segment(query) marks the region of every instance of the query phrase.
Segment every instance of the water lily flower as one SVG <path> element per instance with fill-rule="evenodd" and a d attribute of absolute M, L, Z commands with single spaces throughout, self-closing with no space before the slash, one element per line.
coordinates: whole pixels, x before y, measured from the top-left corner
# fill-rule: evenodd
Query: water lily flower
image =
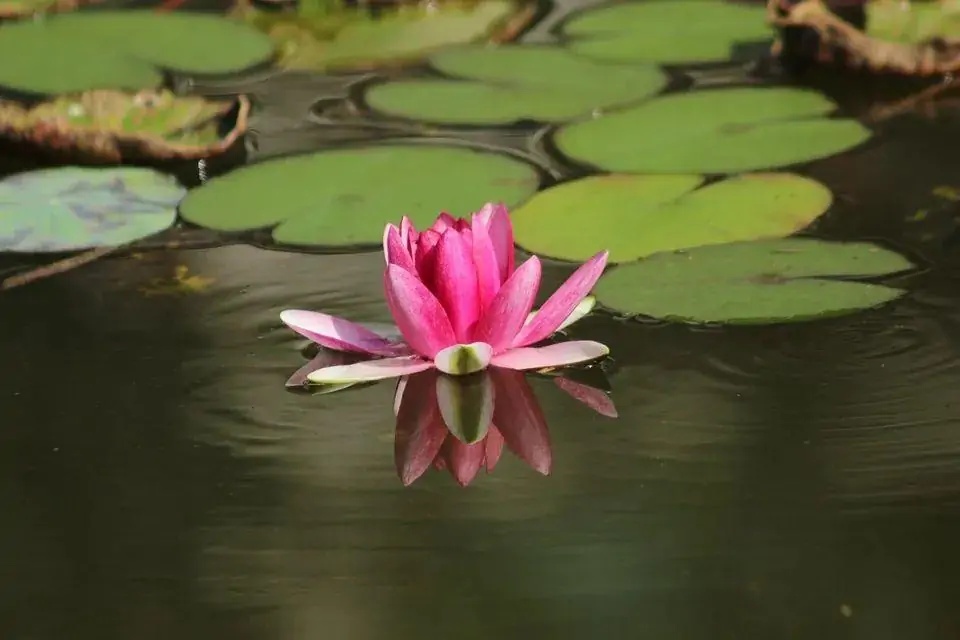
<path fill-rule="evenodd" d="M 394 341 L 356 323 L 322 313 L 302 310 L 284 310 L 280 319 L 294 331 L 328 349 L 358 353 L 377 358 L 350 364 L 323 367 L 306 375 L 310 383 L 339 384 L 409 375 L 433 368 L 450 375 L 468 375 L 491 366 L 519 370 L 564 366 L 604 357 L 609 351 L 606 346 L 594 341 L 567 341 L 539 347 L 534 346 L 588 313 L 595 302 L 587 296 L 605 268 L 608 252 L 600 252 L 584 264 L 536 311 L 531 311 L 541 282 L 541 263 L 535 255 L 515 268 L 513 230 L 506 207 L 489 203 L 466 221 L 442 212 L 431 227 L 419 232 L 406 216 L 398 227 L 388 223 L 384 236 L 386 301 L 403 340 Z"/>

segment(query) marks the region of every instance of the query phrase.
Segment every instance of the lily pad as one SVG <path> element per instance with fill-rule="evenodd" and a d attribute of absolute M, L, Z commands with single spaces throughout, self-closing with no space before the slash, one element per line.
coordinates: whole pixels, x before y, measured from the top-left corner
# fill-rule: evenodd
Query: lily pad
<path fill-rule="evenodd" d="M 42 94 L 75 93 L 97 89 L 123 89 L 132 90 L 155 87 L 163 81 L 161 69 L 196 74 L 222 74 L 240 71 L 266 61 L 273 55 L 273 45 L 269 38 L 249 27 L 230 20 L 211 15 L 156 12 L 149 10 L 79 12 L 51 16 L 39 21 L 24 21 L 5 26 L 0 31 L 0 59 L 17 60 L 17 64 L 0 65 L 0 86 L 25 92 Z"/>
<path fill-rule="evenodd" d="M 528 119 L 551 122 L 566 120 L 594 110 L 643 99 L 656 94 L 667 84 L 667 76 L 654 65 L 623 66 L 597 63 L 573 55 L 561 48 L 545 46 L 508 46 L 497 47 L 466 46 L 439 53 L 431 58 L 431 65 L 442 73 L 467 79 L 461 82 L 438 79 L 404 80 L 375 85 L 366 94 L 366 102 L 374 109 L 391 115 L 434 122 L 456 124 L 499 124 Z"/>
<path fill-rule="evenodd" d="M 573 261 L 583 261 L 603 249 L 609 249 L 611 263 L 633 260 L 659 252 L 698 246 L 789 235 L 803 228 L 828 209 L 832 201 L 831 192 L 819 182 L 798 175 L 770 173 L 743 175 L 701 187 L 704 177 L 696 175 L 599 175 L 568 182 L 540 192 L 512 214 L 516 242 L 530 252 Z"/>
<path fill-rule="evenodd" d="M 903 272 L 914 267 L 907 259 L 896 253 L 867 243 L 835 243 L 809 239 L 791 239 L 723 244 L 655 255 L 647 259 L 617 267 L 602 277 L 595 289 L 596 296 L 605 306 L 626 314 L 650 316 L 664 320 L 695 323 L 757 324 L 801 321 L 844 314 L 881 305 L 904 295 L 905 291 L 887 286 L 844 280 L 835 278 L 873 277 Z"/>
<path fill-rule="evenodd" d="M 507 0 L 483 0 L 479 2 L 444 2 L 434 6 L 402 6 L 371 20 L 365 13 L 345 11 L 333 14 L 312 15 L 293 12 L 264 12 L 246 7 L 239 13 L 242 18 L 268 34 L 279 46 L 281 53 L 280 65 L 292 69 L 353 69 L 408 62 L 419 59 L 442 47 L 487 39 L 503 29 L 517 10 L 517 5 Z"/>
<path fill-rule="evenodd" d="M 572 159 L 616 172 L 657 173 L 732 173 L 788 166 L 827 157 L 861 144 L 870 137 L 870 131 L 855 120 L 826 118 L 837 106 L 819 93 L 789 88 L 732 88 L 699 91 L 667 96 L 597 118 L 568 125 L 559 130 L 555 138 L 556 146 Z"/>
<path fill-rule="evenodd" d="M 61 167 L 11 175 L 0 181 L 0 251 L 23 252 L 58 252 L 120 245 L 143 238 L 166 229 L 175 221 L 177 203 L 187 191 L 170 176 L 146 168 L 122 168 L 98 169 L 75 167 Z"/>
<path fill-rule="evenodd" d="M 674 64 L 721 61 L 731 58 L 736 46 L 773 39 L 773 32 L 766 23 L 764 7 L 717 0 L 651 0 L 642 2 L 626 2 L 586 11 L 575 16 L 562 26 L 562 33 L 571 39 L 567 46 L 577 54 L 606 62 L 655 62 Z"/>
<path fill-rule="evenodd" d="M 867 22 L 867 33 L 872 37 L 883 40 L 910 44 L 914 44 L 937 38 L 960 38 L 960 6 L 955 2 L 914 0 L 908 4 L 891 0 L 874 0 L 866 4 Z"/>
<path fill-rule="evenodd" d="M 188 222 L 223 231 L 242 231 L 274 226 L 272 236 L 278 243 L 335 247 L 381 244 L 384 225 L 409 214 L 416 225 L 428 225 L 442 209 L 454 215 L 465 215 L 491 200 L 514 206 L 537 190 L 540 176 L 532 166 L 504 155 L 456 147 L 396 144 L 368 146 L 280 158 L 240 169 L 214 179 L 191 191 L 181 204 L 180 213 Z"/>
<path fill-rule="evenodd" d="M 197 96 L 177 96 L 169 91 L 146 90 L 133 94 L 108 90 L 99 90 L 76 95 L 62 96 L 30 108 L 11 101 L 0 101 L 0 136 L 59 153 L 66 153 L 94 161 L 115 163 L 146 158 L 196 158 L 212 156 L 229 148 L 245 131 L 250 108 L 249 100 L 242 96 L 235 100 L 212 100 Z M 235 112 L 226 135 L 220 133 L 226 118 Z"/>
<path fill-rule="evenodd" d="M 27 16 L 35 14 L 71 11 L 76 9 L 83 5 L 99 3 L 104 0 L 0 0 L 0 18 L 7 18 Z"/>

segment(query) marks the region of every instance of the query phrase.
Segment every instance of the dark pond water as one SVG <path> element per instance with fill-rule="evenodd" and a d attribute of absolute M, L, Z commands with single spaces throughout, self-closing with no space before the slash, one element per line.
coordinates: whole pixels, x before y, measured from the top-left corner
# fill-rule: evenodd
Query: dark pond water
<path fill-rule="evenodd" d="M 599 314 L 577 325 L 574 335 L 606 341 L 616 358 L 609 376 L 620 417 L 611 421 L 574 402 L 546 380 L 531 381 L 550 423 L 553 474 L 542 477 L 511 454 L 465 490 L 437 470 L 404 489 L 393 465 L 393 384 L 387 383 L 335 396 L 301 396 L 284 391 L 284 379 L 303 362 L 299 342 L 277 319 L 284 307 L 315 308 L 363 321 L 385 321 L 379 254 L 328 256 L 283 253 L 243 245 L 123 255 L 0 295 L 0 513 L 0 631 L 10 640 L 99 639 L 399 640 L 409 638 L 796 638 L 943 639 L 960 637 L 960 399 L 960 260 L 953 240 L 959 204 L 932 193 L 937 186 L 960 187 L 955 141 L 960 135 L 960 111 L 946 101 L 934 110 L 910 112 L 877 125 L 877 139 L 857 151 L 801 168 L 833 189 L 838 203 L 810 232 L 821 237 L 875 239 L 921 258 L 929 268 L 908 281 L 909 296 L 877 311 L 796 326 L 703 330 L 624 322 Z M 303 118 L 329 81 L 297 78 L 267 82 L 256 157 L 318 147 L 357 133 Z M 844 88 L 835 80 L 825 87 L 858 115 L 891 92 L 876 83 Z M 190 292 L 172 286 L 178 267 L 203 280 Z M 487 141 L 526 149 L 526 136 L 492 133 Z M 547 280 L 556 283 L 569 269 L 554 265 Z"/>

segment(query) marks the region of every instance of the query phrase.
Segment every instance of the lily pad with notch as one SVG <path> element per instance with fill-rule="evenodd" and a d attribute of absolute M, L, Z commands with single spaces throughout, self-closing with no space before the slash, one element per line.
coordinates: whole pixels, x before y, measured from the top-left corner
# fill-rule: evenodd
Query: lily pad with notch
<path fill-rule="evenodd" d="M 629 315 L 642 315 L 675 322 L 737 324 L 761 324 L 802 321 L 846 314 L 882 305 L 905 295 L 905 290 L 880 284 L 852 281 L 851 278 L 870 278 L 902 273 L 915 266 L 898 253 L 867 243 L 842 243 L 799 238 L 733 243 L 658 254 L 647 259 L 619 266 L 603 276 L 595 289 L 599 301 L 608 308 Z"/>
<path fill-rule="evenodd" d="M 522 120 L 560 122 L 600 109 L 642 100 L 658 93 L 668 82 L 667 76 L 655 65 L 615 65 L 598 63 L 577 56 L 559 47 L 531 45 L 505 45 L 498 47 L 465 46 L 438 53 L 430 59 L 431 66 L 442 73 L 462 79 L 421 79 L 401 80 L 374 85 L 366 93 L 365 100 L 370 107 L 388 115 L 445 124 L 507 124 Z"/>
<path fill-rule="evenodd" d="M 418 225 L 429 225 L 441 210 L 462 216 L 493 200 L 513 207 L 534 193 L 539 185 L 539 173 L 533 166 L 504 154 L 438 145 L 380 144 L 283 157 L 252 165 L 213 179 L 190 193 L 179 206 L 182 217 L 192 223 L 221 231 L 233 232 L 271 228 L 274 241 L 290 245 L 337 248 L 380 245 L 386 222 L 397 222 L 406 214 Z"/>
<path fill-rule="evenodd" d="M 167 90 L 146 90 L 135 93 L 99 90 L 76 95 L 61 96 L 29 108 L 13 101 L 0 101 L 0 137 L 66 156 L 94 162 L 117 163 L 148 159 L 201 158 L 216 155 L 230 148 L 245 132 L 251 104 L 244 95 L 232 100 L 209 99 L 198 96 L 178 96 Z"/>
<path fill-rule="evenodd" d="M 186 191 L 173 177 L 150 169 L 129 167 L 101 169 L 68 166 L 14 174 L 0 180 L 0 251 L 39 253 L 71 251 L 121 245 L 141 239 L 167 229 L 176 220 L 176 206 Z"/>
<path fill-rule="evenodd" d="M 517 244 L 530 252 L 571 261 L 584 261 L 602 249 L 610 250 L 610 262 L 624 262 L 675 249 L 791 235 L 809 224 L 828 209 L 832 202 L 832 194 L 825 186 L 812 179 L 790 173 L 758 173 L 738 176 L 703 186 L 704 178 L 698 175 L 643 175 L 621 174 L 592 176 L 564 183 L 540 192 L 511 214 Z"/>
<path fill-rule="evenodd" d="M 750 87 L 706 90 L 665 96 L 630 108 L 564 126 L 555 134 L 555 142 L 560 151 L 574 160 L 615 172 L 724 174 L 783 167 L 825 158 L 860 145 L 870 137 L 871 131 L 855 120 L 827 117 L 837 106 L 818 92 L 788 88 L 756 88 Z"/>

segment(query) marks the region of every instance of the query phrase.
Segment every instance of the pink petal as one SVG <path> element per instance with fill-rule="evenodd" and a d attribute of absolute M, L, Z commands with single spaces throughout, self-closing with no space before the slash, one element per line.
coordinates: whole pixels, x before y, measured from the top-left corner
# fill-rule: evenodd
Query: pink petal
<path fill-rule="evenodd" d="M 504 438 L 497 428 L 491 424 L 487 436 L 484 441 L 485 449 L 484 463 L 487 473 L 492 472 L 500 458 L 502 453 L 504 442 Z"/>
<path fill-rule="evenodd" d="M 415 259 L 416 271 L 420 278 L 429 289 L 433 290 L 435 278 L 436 258 L 436 247 L 442 235 L 432 230 L 427 230 L 420 234 L 414 259 Z"/>
<path fill-rule="evenodd" d="M 442 450 L 442 455 L 446 463 L 446 467 L 460 486 L 466 486 L 470 484 L 477 474 L 483 463 L 485 452 L 484 444 L 480 442 L 473 444 L 465 444 L 450 436 L 445 440 Z"/>
<path fill-rule="evenodd" d="M 457 343 L 455 335 L 445 311 L 434 296 L 415 275 L 396 265 L 388 265 L 384 277 L 387 302 L 399 330 L 410 347 L 421 355 L 432 360 L 440 350 Z"/>
<path fill-rule="evenodd" d="M 443 373 L 453 376 L 469 375 L 486 369 L 490 362 L 494 351 L 491 346 L 485 343 L 478 342 L 469 344 L 457 344 L 442 350 L 436 354 L 434 361 L 436 368 Z"/>
<path fill-rule="evenodd" d="M 609 349 L 601 343 L 590 341 L 569 341 L 535 348 L 522 348 L 512 349 L 493 357 L 491 364 L 496 367 L 520 370 L 541 369 L 568 365 L 593 360 L 605 356 L 609 353 Z"/>
<path fill-rule="evenodd" d="M 554 377 L 553 381 L 555 385 L 576 400 L 584 404 L 598 413 L 607 417 L 616 418 L 618 413 L 614 403 L 610 396 L 602 390 L 561 377 Z"/>
<path fill-rule="evenodd" d="M 456 220 L 453 216 L 446 212 L 441 212 L 433 224 L 429 229 L 441 234 L 448 229 L 456 227 Z"/>
<path fill-rule="evenodd" d="M 306 386 L 308 382 L 308 375 L 315 371 L 326 367 L 338 365 L 350 364 L 356 361 L 360 355 L 348 352 L 341 352 L 322 349 L 314 358 L 301 367 L 289 377 L 285 384 L 286 388 L 298 388 Z"/>
<path fill-rule="evenodd" d="M 487 309 L 496 295 L 501 285 L 500 274 L 497 257 L 487 226 L 482 222 L 480 217 L 475 215 L 473 219 L 472 231 L 473 249 L 473 259 L 477 274 L 478 291 L 481 314 Z"/>
<path fill-rule="evenodd" d="M 499 271 L 500 283 L 505 282 L 514 271 L 515 250 L 512 226 L 507 208 L 501 204 L 488 203 L 479 211 L 475 214 L 487 228 L 497 257 Z"/>
<path fill-rule="evenodd" d="M 602 274 L 606 264 L 608 252 L 603 250 L 576 270 L 540 308 L 534 318 L 519 333 L 511 346 L 521 347 L 541 341 L 553 334 L 564 321 L 573 313 L 577 306 L 588 294 Z"/>
<path fill-rule="evenodd" d="M 414 261 L 409 252 L 408 248 L 403 241 L 399 229 L 395 226 L 390 224 L 386 227 L 383 241 L 385 260 L 387 264 L 396 264 L 412 272 L 416 272 Z"/>
<path fill-rule="evenodd" d="M 317 384 L 334 384 L 373 381 L 417 373 L 433 367 L 433 362 L 415 357 L 398 357 L 372 360 L 346 365 L 340 365 L 327 367 L 314 371 L 306 376 L 309 382 Z"/>
<path fill-rule="evenodd" d="M 478 323 L 474 336 L 475 340 L 488 343 L 494 348 L 494 353 L 500 353 L 511 345 L 524 323 L 532 308 L 541 279 L 541 266 L 538 258 L 533 256 L 517 269 L 503 285 Z"/>
<path fill-rule="evenodd" d="M 404 245 L 412 255 L 414 246 L 416 245 L 419 234 L 408 216 L 403 216 L 400 227 L 400 234 L 401 240 Z"/>
<path fill-rule="evenodd" d="M 286 310 L 280 313 L 280 320 L 297 333 L 320 345 L 329 349 L 379 355 L 396 355 L 402 347 L 353 322 L 323 313 L 303 310 Z"/>
<path fill-rule="evenodd" d="M 435 392 L 436 372 L 428 371 L 401 380 L 402 389 L 398 389 L 399 403 L 396 426 L 394 448 L 394 460 L 398 475 L 405 486 L 409 486 L 425 472 L 437 457 L 448 434 L 441 418 Z"/>
<path fill-rule="evenodd" d="M 477 287 L 477 274 L 470 247 L 460 233 L 452 229 L 445 232 L 438 243 L 436 251 L 436 267 L 434 283 L 432 288 L 451 321 L 457 340 L 464 343 L 470 341 L 470 334 L 479 316 L 480 308 Z"/>
<path fill-rule="evenodd" d="M 494 423 L 511 451 L 534 469 L 544 475 L 549 474 L 552 463 L 552 457 L 549 434 L 545 417 L 535 395 L 524 374 L 516 371 L 492 369 L 491 374 L 495 391 Z"/>

